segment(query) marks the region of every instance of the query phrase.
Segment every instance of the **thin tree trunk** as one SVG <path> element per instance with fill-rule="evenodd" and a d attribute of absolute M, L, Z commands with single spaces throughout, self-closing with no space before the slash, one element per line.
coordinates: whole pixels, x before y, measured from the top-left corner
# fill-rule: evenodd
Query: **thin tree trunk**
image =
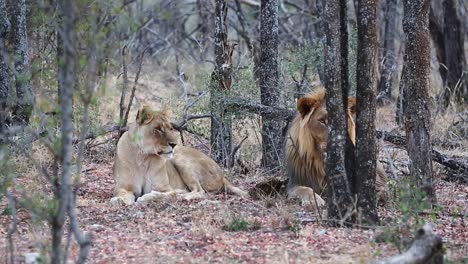
<path fill-rule="evenodd" d="M 216 0 L 215 5 L 215 31 L 214 35 L 215 67 L 211 77 L 210 91 L 211 127 L 211 136 L 212 156 L 217 162 L 226 166 L 229 164 L 229 159 L 232 148 L 232 138 L 231 125 L 232 123 L 230 115 L 225 110 L 225 97 L 228 95 L 231 84 L 231 68 L 230 59 L 232 54 L 230 50 L 232 48 L 227 42 L 227 29 L 225 21 L 227 14 L 227 3 L 223 0 Z"/>
<path fill-rule="evenodd" d="M 397 8 L 398 0 L 386 0 L 385 16 L 385 29 L 384 36 L 383 59 L 384 61 L 381 73 L 380 82 L 379 81 L 377 103 L 381 105 L 387 103 L 391 98 L 392 88 L 395 80 L 397 76 L 396 72 L 397 66 L 397 58 L 396 43 L 395 43 L 397 32 L 397 20 L 396 22 L 397 14 Z"/>
<path fill-rule="evenodd" d="M 52 250 L 51 263 L 59 263 L 63 262 L 65 256 L 63 256 L 62 240 L 64 231 L 64 225 L 67 212 L 70 201 L 71 185 L 71 170 L 72 150 L 73 128 L 72 119 L 73 91 L 75 84 L 75 40 L 73 35 L 74 23 L 74 5 L 72 0 L 62 0 L 58 2 L 59 12 L 62 19 L 59 29 L 58 35 L 62 44 L 62 49 L 61 57 L 57 59 L 60 63 L 58 69 L 58 81 L 60 94 L 61 126 L 61 148 L 59 157 L 61 165 L 61 169 L 60 182 L 57 178 L 55 186 L 55 197 L 58 201 L 58 208 L 52 218 Z"/>
<path fill-rule="evenodd" d="M 327 146 L 326 173 L 329 179 L 328 198 L 328 213 L 330 218 L 345 222 L 351 216 L 352 206 L 352 200 L 345 167 L 345 139 L 347 135 L 346 127 L 347 117 L 344 107 L 343 99 L 343 94 L 341 86 L 341 67 L 335 67 L 341 65 L 340 36 L 340 0 L 330 0 L 325 3 L 324 21 L 323 25 L 326 38 L 324 49 L 324 83 L 326 90 L 328 116 L 329 134 Z"/>
<path fill-rule="evenodd" d="M 341 84 L 344 108 L 344 109 L 348 109 L 348 99 L 350 87 L 348 56 L 349 56 L 349 52 L 348 21 L 347 17 L 349 12 L 347 10 L 349 4 L 354 5 L 353 3 L 346 0 L 340 0 L 340 25 L 341 65 L 341 78 L 342 84 Z M 346 172 L 350 185 L 350 189 L 351 193 L 354 193 L 354 188 L 353 184 L 355 175 L 355 148 L 348 134 L 345 141 L 345 162 Z M 349 123 L 345 122 L 345 131 L 348 131 L 348 124 Z"/>
<path fill-rule="evenodd" d="M 8 108 L 7 110 L 8 102 L 8 96 L 10 88 L 10 73 L 8 65 L 6 45 L 6 39 L 7 35 L 10 30 L 10 23 L 7 16 L 5 0 L 0 0 L 0 136 L 3 137 L 7 128 Z M 1 139 L 0 139 L 0 145 L 5 142 Z"/>
<path fill-rule="evenodd" d="M 261 96 L 261 101 L 263 105 L 272 106 L 279 106 L 280 93 L 278 85 L 278 64 L 277 60 L 278 54 L 278 5 L 276 0 L 261 0 L 260 37 L 260 53 L 259 76 L 259 80 Z M 284 123 L 278 120 L 270 118 L 268 115 L 262 115 L 262 166 L 270 169 L 279 168 L 282 155 L 282 131 Z"/>
<path fill-rule="evenodd" d="M 457 0 L 445 0 L 443 4 L 444 12 L 444 27 L 443 27 L 445 47 L 447 73 L 446 86 L 444 93 L 444 103 L 446 108 L 450 103 L 451 97 L 453 96 L 454 101 L 458 103 L 468 102 L 468 74 L 466 71 L 464 45 L 464 36 L 463 23 L 459 17 L 457 9 L 459 8 Z"/>
<path fill-rule="evenodd" d="M 14 73 L 15 77 L 15 85 L 17 98 L 13 112 L 13 121 L 18 124 L 23 126 L 29 123 L 29 118 L 32 112 L 34 101 L 34 96 L 31 84 L 30 83 L 30 68 L 28 46 L 28 41 L 26 27 L 26 12 L 27 14 L 26 0 L 17 0 L 12 2 L 11 26 L 12 44 L 14 47 L 14 59 L 15 69 Z"/>
<path fill-rule="evenodd" d="M 378 219 L 376 205 L 376 162 L 377 152 L 375 119 L 376 115 L 376 72 L 375 74 L 378 47 L 377 36 L 377 8 L 378 0 L 360 0 L 358 8 L 358 45 L 357 68 L 357 86 L 356 95 L 358 104 L 356 118 L 356 182 L 358 201 L 358 211 L 364 222 L 369 223 L 376 223 Z"/>
<path fill-rule="evenodd" d="M 428 29 L 430 0 L 414 0 L 412 1 L 404 1 L 404 13 L 403 26 L 406 37 L 406 48 L 404 60 L 405 64 L 401 89 L 403 90 L 403 109 L 407 142 L 407 148 L 410 159 L 410 173 L 416 188 L 423 190 L 431 201 L 435 203 L 435 193 L 432 186 L 433 176 L 432 172 L 431 143 L 430 137 L 431 123 L 429 88 L 430 60 L 430 42 Z"/>

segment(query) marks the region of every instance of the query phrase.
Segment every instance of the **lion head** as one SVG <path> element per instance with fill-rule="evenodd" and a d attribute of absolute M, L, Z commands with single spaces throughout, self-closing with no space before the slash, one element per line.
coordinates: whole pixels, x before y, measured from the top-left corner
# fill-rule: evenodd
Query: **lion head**
<path fill-rule="evenodd" d="M 318 193 L 322 191 L 326 183 L 325 173 L 324 158 L 326 151 L 328 136 L 328 113 L 326 108 L 325 89 L 320 89 L 314 93 L 304 96 L 297 101 L 298 114 L 293 121 L 289 130 L 286 146 L 286 160 L 290 186 L 302 185 L 310 187 Z M 348 132 L 353 142 L 355 138 L 355 125 L 352 116 L 355 112 L 356 106 L 356 99 L 350 97 L 348 100 Z"/>
<path fill-rule="evenodd" d="M 137 136 L 136 140 L 141 152 L 145 154 L 154 155 L 158 155 L 165 158 L 172 158 L 174 149 L 177 144 L 177 139 L 175 131 L 170 121 L 170 115 L 168 111 L 160 111 L 162 112 L 153 111 L 149 106 L 143 106 L 143 108 L 138 111 L 136 118 L 136 126 Z"/>

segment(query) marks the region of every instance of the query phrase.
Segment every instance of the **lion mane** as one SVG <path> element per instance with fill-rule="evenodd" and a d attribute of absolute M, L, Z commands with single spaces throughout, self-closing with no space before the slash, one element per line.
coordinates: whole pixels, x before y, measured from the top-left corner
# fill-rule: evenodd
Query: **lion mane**
<path fill-rule="evenodd" d="M 324 189 L 328 180 L 326 176 L 324 159 L 326 154 L 326 149 L 328 137 L 328 127 L 325 94 L 325 90 L 321 88 L 315 92 L 300 98 L 297 102 L 298 113 L 291 124 L 287 135 L 286 144 L 286 166 L 288 178 L 288 196 L 292 198 L 298 198 L 304 201 L 317 202 L 320 207 L 325 203 L 320 196 Z M 353 115 L 356 110 L 356 100 L 353 96 L 348 99 L 348 134 L 354 145 L 355 141 L 355 126 Z M 386 175 L 380 162 L 377 162 L 377 182 L 376 186 L 379 194 L 383 195 L 386 191 Z"/>
<path fill-rule="evenodd" d="M 118 143 L 114 165 L 114 171 L 115 187 L 114 196 L 111 200 L 111 204 L 124 204 L 128 205 L 138 202 L 144 202 L 169 198 L 174 199 L 176 195 L 188 200 L 205 196 L 205 192 L 213 192 L 225 189 L 240 196 L 249 196 L 246 192 L 234 186 L 224 177 L 222 169 L 209 157 L 196 149 L 180 145 L 176 136 L 176 132 L 170 121 L 170 114 L 166 111 L 159 112 L 151 110 L 147 105 L 138 111 L 135 124 L 130 125 L 129 130 L 123 134 Z"/>

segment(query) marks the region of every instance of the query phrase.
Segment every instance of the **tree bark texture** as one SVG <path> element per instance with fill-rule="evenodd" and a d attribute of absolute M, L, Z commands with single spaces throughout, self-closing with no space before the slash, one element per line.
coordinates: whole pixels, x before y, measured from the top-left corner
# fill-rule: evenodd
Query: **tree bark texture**
<path fill-rule="evenodd" d="M 11 1 L 11 41 L 14 48 L 14 64 L 15 68 L 14 73 L 15 78 L 16 102 L 13 111 L 13 120 L 16 124 L 25 125 L 29 122 L 29 118 L 32 112 L 34 101 L 34 95 L 30 81 L 30 69 L 27 32 L 26 27 L 26 15 L 27 11 L 26 0 Z"/>
<path fill-rule="evenodd" d="M 376 165 L 377 151 L 375 119 L 376 115 L 376 65 L 378 45 L 377 38 L 377 8 L 378 0 L 360 0 L 358 6 L 358 17 L 357 21 L 358 29 L 357 81 L 356 98 L 358 103 L 356 117 L 356 183 L 358 199 L 358 210 L 364 222 L 371 223 L 375 223 L 378 221 L 376 204 Z"/>
<path fill-rule="evenodd" d="M 326 38 L 324 49 L 324 84 L 326 88 L 329 134 L 327 145 L 326 172 L 329 179 L 328 198 L 328 213 L 330 218 L 345 222 L 349 216 L 352 209 L 352 200 L 345 167 L 345 141 L 347 134 L 346 126 L 347 118 L 343 101 L 344 100 L 341 85 L 341 68 L 336 65 L 341 65 L 340 36 L 340 0 L 330 0 L 325 3 L 324 21 L 323 25 Z"/>
<path fill-rule="evenodd" d="M 230 154 L 232 150 L 232 138 L 231 125 L 232 123 L 230 115 L 225 110 L 225 97 L 229 94 L 229 90 L 231 85 L 231 75 L 232 71 L 231 64 L 232 47 L 227 42 L 227 29 L 226 25 L 227 7 L 227 3 L 223 0 L 215 0 L 215 30 L 214 34 L 215 68 L 211 78 L 210 91 L 210 106 L 212 118 L 211 119 L 211 137 L 212 155 L 215 161 L 226 166 L 228 166 Z"/>
<path fill-rule="evenodd" d="M 340 40 L 341 50 L 340 48 L 341 56 L 341 85 L 342 95 L 344 99 L 343 104 L 344 109 L 348 109 L 348 99 L 350 87 L 349 68 L 348 58 L 349 56 L 349 45 L 348 22 L 348 6 L 352 5 L 353 6 L 355 5 L 349 1 L 345 0 L 340 0 Z M 355 148 L 348 134 L 347 134 L 345 142 L 345 165 L 347 177 L 350 184 L 350 189 L 351 193 L 354 193 L 354 188 L 353 184 L 355 176 Z M 349 123 L 345 122 L 345 128 L 348 132 L 348 124 Z"/>
<path fill-rule="evenodd" d="M 431 148 L 430 132 L 431 128 L 431 121 L 429 87 L 430 61 L 430 45 L 428 25 L 429 21 L 429 16 L 430 0 L 415 0 L 413 1 L 404 1 L 404 12 L 403 27 L 406 37 L 406 48 L 404 60 L 405 64 L 401 86 L 403 93 L 403 110 L 407 143 L 407 148 L 410 159 L 410 173 L 415 185 L 426 193 L 428 198 L 435 203 L 435 195 L 432 184 L 433 176 L 432 171 Z"/>
<path fill-rule="evenodd" d="M 261 0 L 260 31 L 260 50 L 259 73 L 259 81 L 261 97 L 261 104 L 269 106 L 279 106 L 280 93 L 278 85 L 278 5 L 276 0 Z M 284 122 L 271 118 L 267 115 L 262 115 L 262 166 L 271 169 L 279 169 L 283 155 L 282 154 L 283 146 L 282 133 Z"/>
<path fill-rule="evenodd" d="M 55 197 L 58 201 L 59 205 L 57 210 L 52 218 L 52 250 L 51 263 L 61 263 L 63 260 L 62 238 L 63 238 L 65 220 L 72 192 L 71 187 L 71 170 L 72 150 L 73 128 L 72 118 L 73 114 L 72 108 L 73 106 L 73 92 L 75 85 L 75 38 L 73 34 L 74 30 L 74 0 L 62 0 L 58 2 L 59 14 L 61 18 L 61 23 L 58 29 L 58 36 L 63 46 L 61 56 L 58 60 L 59 61 L 58 74 L 58 82 L 60 94 L 60 101 L 61 117 L 60 121 L 61 127 L 61 147 L 60 154 L 61 174 L 55 185 L 56 186 Z"/>
<path fill-rule="evenodd" d="M 7 127 L 8 110 L 7 108 L 8 96 L 10 88 L 10 73 L 8 65 L 8 61 L 6 47 L 6 41 L 7 35 L 10 30 L 10 22 L 7 17 L 6 6 L 5 0 L 0 0 L 0 136 L 4 133 Z M 0 144 L 2 144 L 1 139 Z"/>
<path fill-rule="evenodd" d="M 378 92 L 377 103 L 384 104 L 390 100 L 391 98 L 392 87 L 397 76 L 396 72 L 397 66 L 397 59 L 398 57 L 395 43 L 397 32 L 397 8 L 398 0 L 387 0 L 385 10 L 385 25 L 384 36 L 383 59 L 384 63 L 381 72 L 380 80 L 378 88 Z"/>

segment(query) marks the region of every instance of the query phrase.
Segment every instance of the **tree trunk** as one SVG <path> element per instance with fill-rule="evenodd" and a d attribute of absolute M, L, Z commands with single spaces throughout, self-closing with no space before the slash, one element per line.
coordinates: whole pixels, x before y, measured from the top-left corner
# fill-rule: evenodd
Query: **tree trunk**
<path fill-rule="evenodd" d="M 64 230 L 64 224 L 70 200 L 71 186 L 71 170 L 72 150 L 73 128 L 72 117 L 73 113 L 72 109 L 73 105 L 73 92 L 75 85 L 75 41 L 73 33 L 74 31 L 74 5 L 72 0 L 62 0 L 58 2 L 59 14 L 62 20 L 58 32 L 59 40 L 62 44 L 62 51 L 58 60 L 59 64 L 58 71 L 58 81 L 60 96 L 60 103 L 61 117 L 60 121 L 61 127 L 61 145 L 60 156 L 61 171 L 60 180 L 56 179 L 55 188 L 56 186 L 55 197 L 59 204 L 56 212 L 52 218 L 52 250 L 51 263 L 61 263 L 66 256 L 63 256 L 62 241 Z"/>
<path fill-rule="evenodd" d="M 228 166 L 232 147 L 231 117 L 225 110 L 225 96 L 229 95 L 229 91 L 231 84 L 231 51 L 232 47 L 227 42 L 227 29 L 225 21 L 227 14 L 227 3 L 223 0 L 216 0 L 215 5 L 215 30 L 214 37 L 215 45 L 214 49 L 215 53 L 215 68 L 211 78 L 210 89 L 210 106 L 212 118 L 211 119 L 211 137 L 212 155 L 215 160 L 224 166 Z"/>
<path fill-rule="evenodd" d="M 358 45 L 357 68 L 357 83 L 356 98 L 358 103 L 357 107 L 356 122 L 356 183 L 358 199 L 358 211 L 364 222 L 369 223 L 376 223 L 378 219 L 376 207 L 376 162 L 377 152 L 375 119 L 376 115 L 376 96 L 375 92 L 376 80 L 376 63 L 378 46 L 377 39 L 377 27 L 376 23 L 377 15 L 377 6 L 378 0 L 360 0 L 358 8 Z"/>
<path fill-rule="evenodd" d="M 404 60 L 405 64 L 401 89 L 403 92 L 403 109 L 407 142 L 407 148 L 410 159 L 410 173 L 416 187 L 424 191 L 429 199 L 435 203 L 435 194 L 432 184 L 433 176 L 432 171 L 431 148 L 430 134 L 431 122 L 429 87 L 430 61 L 430 46 L 429 33 L 428 29 L 430 0 L 415 0 L 413 1 L 404 1 L 404 13 L 403 26 L 406 37 L 406 48 Z"/>
<path fill-rule="evenodd" d="M 445 108 L 450 104 L 451 97 L 453 96 L 454 101 L 458 103 L 468 102 L 468 75 L 466 71 L 464 45 L 464 27 L 463 23 L 458 15 L 457 9 L 459 8 L 457 0 L 445 0 L 443 5 L 444 11 L 444 27 L 443 27 L 445 47 L 447 74 L 445 82 L 444 99 Z"/>
<path fill-rule="evenodd" d="M 27 32 L 26 29 L 26 12 L 27 14 L 26 0 L 18 0 L 16 1 L 12 1 L 11 12 L 11 41 L 14 48 L 14 59 L 15 69 L 14 73 L 15 79 L 16 96 L 17 96 L 15 105 L 13 111 L 13 121 L 17 124 L 22 126 L 29 123 L 29 118 L 32 112 L 34 101 L 34 96 L 32 88 L 30 84 L 30 71 Z"/>
<path fill-rule="evenodd" d="M 348 109 L 348 101 L 347 99 L 349 95 L 350 85 L 348 56 L 349 58 L 348 17 L 348 8 L 350 1 L 344 0 L 340 0 L 340 41 L 341 49 L 340 48 L 341 55 L 341 88 L 342 92 L 344 109 Z M 354 193 L 354 188 L 353 184 L 355 176 L 355 148 L 348 134 L 345 141 L 345 164 L 346 172 L 348 179 L 351 193 Z M 348 124 L 349 123 L 345 122 L 345 131 L 348 131 Z M 354 5 L 351 1 L 351 5 L 354 6 Z"/>
<path fill-rule="evenodd" d="M 10 29 L 10 23 L 7 16 L 5 0 L 0 0 L 0 136 L 3 137 L 6 129 L 7 129 L 8 110 L 7 107 L 8 98 L 10 87 L 10 73 L 8 65 L 6 46 L 6 38 L 8 33 Z M 0 145 L 4 143 L 0 137 Z"/>
<path fill-rule="evenodd" d="M 323 26 L 326 33 L 326 39 L 324 49 L 324 83 L 326 91 L 328 115 L 329 135 L 327 145 L 326 172 L 329 180 L 328 197 L 328 213 L 330 218 L 340 221 L 346 221 L 350 215 L 352 210 L 352 200 L 345 167 L 345 139 L 347 135 L 346 124 L 347 120 L 347 116 L 344 108 L 342 87 L 341 86 L 341 67 L 335 67 L 341 65 L 340 36 L 340 0 L 330 0 L 325 3 L 324 21 Z"/>
<path fill-rule="evenodd" d="M 466 59 L 464 51 L 464 38 L 465 26 L 460 18 L 463 13 L 459 10 L 460 6 L 457 0 L 445 0 L 440 2 L 433 2 L 431 6 L 429 27 L 431 35 L 436 51 L 437 58 L 439 62 L 439 70 L 444 87 L 442 94 L 443 102 L 445 108 L 450 104 L 451 98 L 458 104 L 468 101 L 468 76 L 466 73 Z"/>
<path fill-rule="evenodd" d="M 384 63 L 382 68 L 380 80 L 378 88 L 378 92 L 377 103 L 383 105 L 391 99 L 392 86 L 397 76 L 396 72 L 397 66 L 397 53 L 396 46 L 395 42 L 397 33 L 396 21 L 397 15 L 397 0 L 387 0 L 386 2 L 385 15 L 385 27 L 384 38 L 383 57 Z"/>
<path fill-rule="evenodd" d="M 260 37 L 260 53 L 259 76 L 259 81 L 261 96 L 261 104 L 269 106 L 279 106 L 280 93 L 278 85 L 278 64 L 277 60 L 278 54 L 278 6 L 276 0 L 261 0 Z M 271 169 L 279 169 L 281 164 L 283 146 L 282 139 L 282 131 L 284 123 L 279 120 L 270 118 L 268 115 L 262 115 L 262 166 Z"/>

